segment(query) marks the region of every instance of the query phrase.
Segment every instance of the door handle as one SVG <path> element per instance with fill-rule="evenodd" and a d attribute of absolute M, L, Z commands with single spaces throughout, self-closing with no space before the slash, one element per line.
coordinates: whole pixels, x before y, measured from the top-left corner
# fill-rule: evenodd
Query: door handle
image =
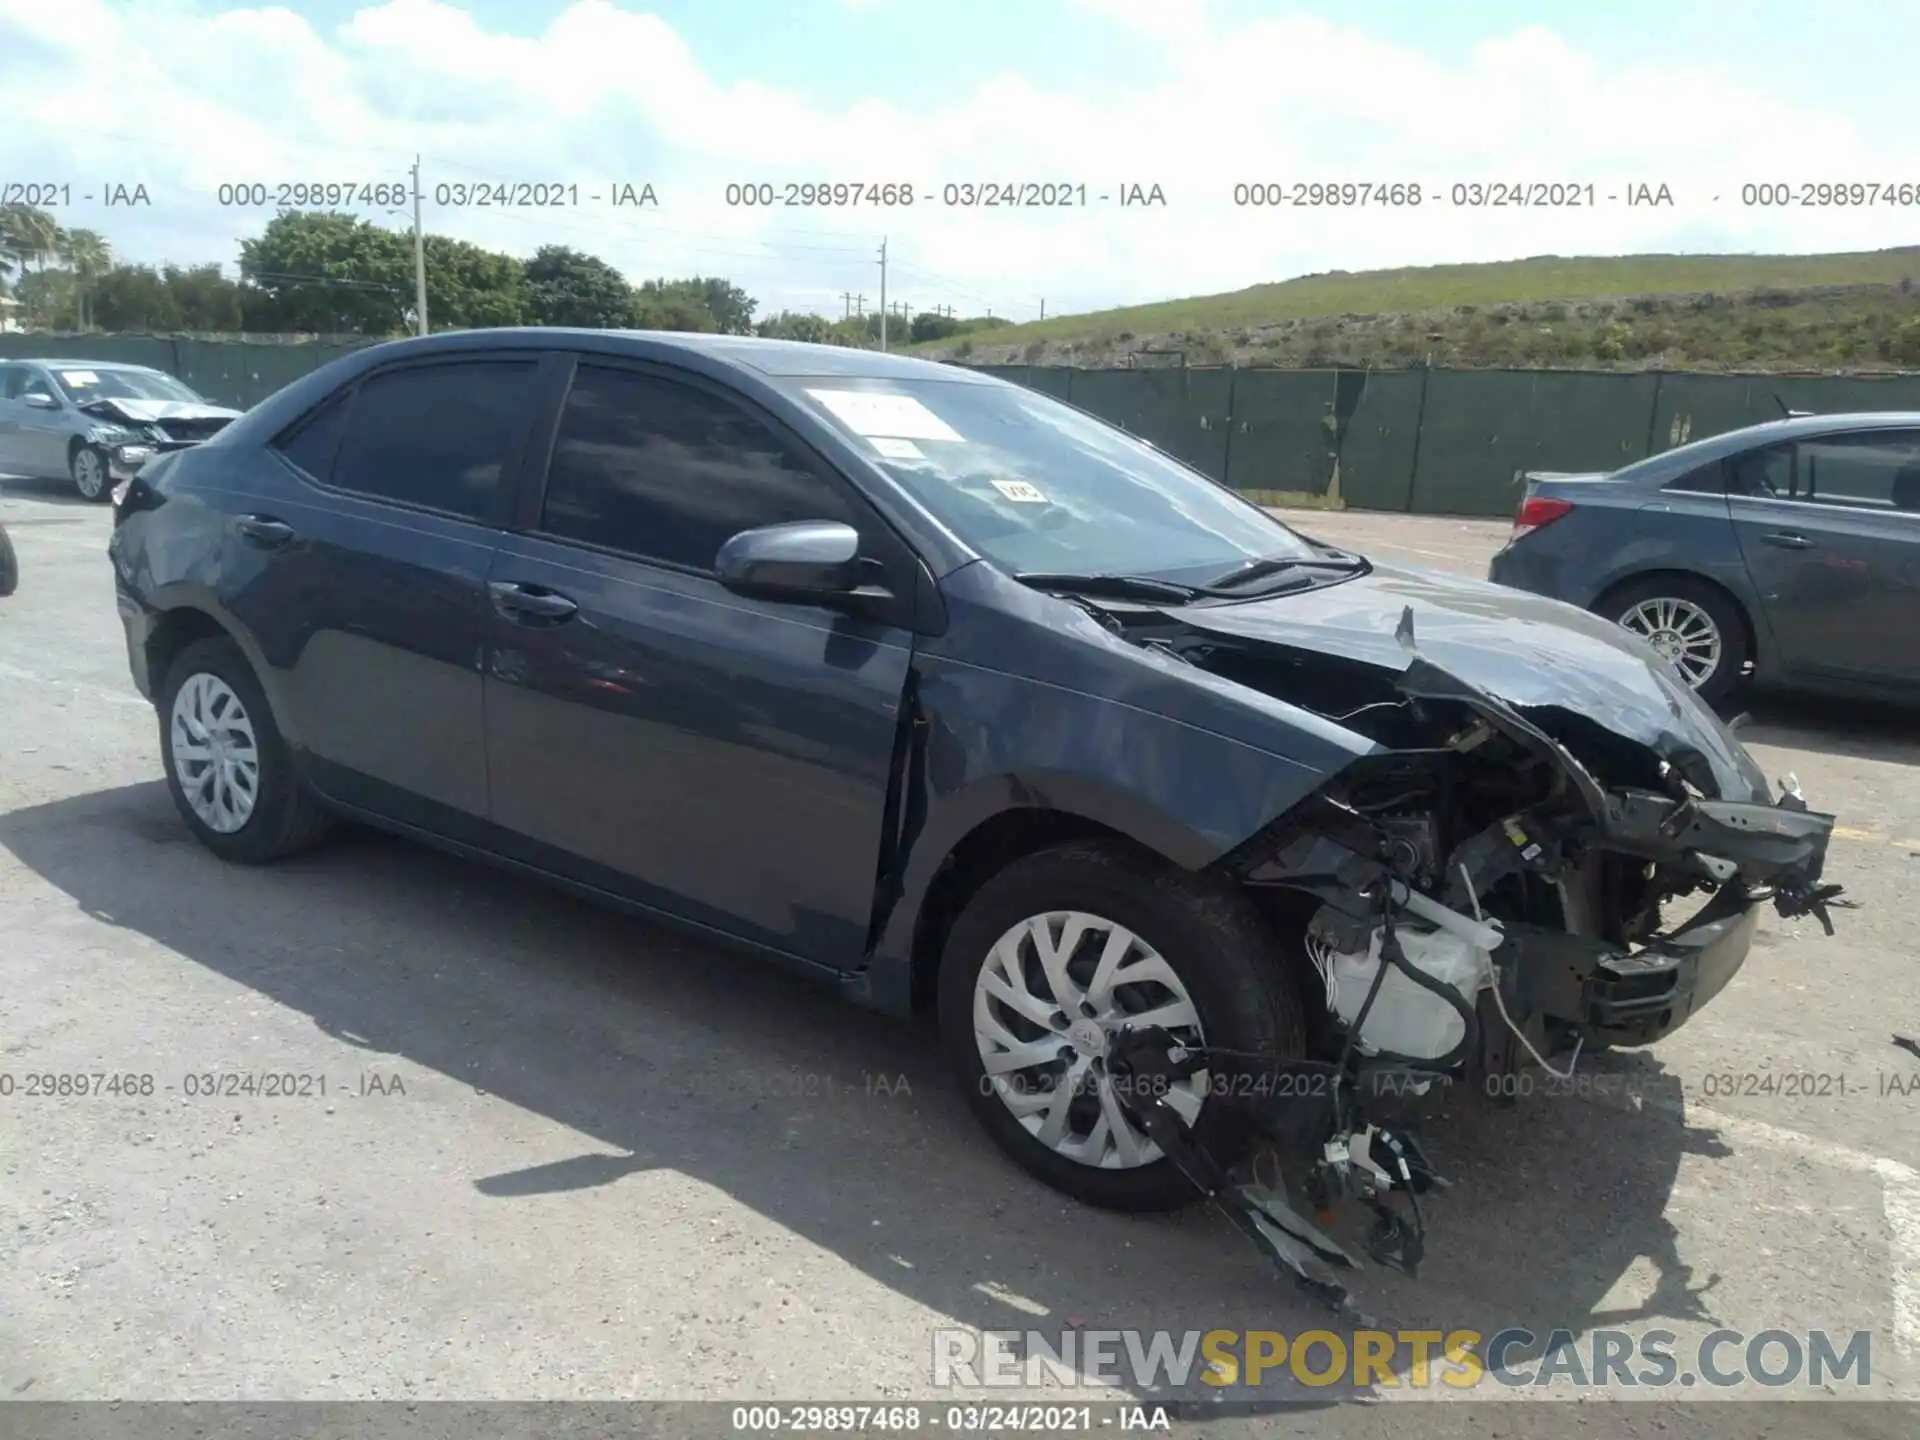
<path fill-rule="evenodd" d="M 1760 538 L 1766 543 L 1784 548 L 1797 549 L 1815 548 L 1815 542 L 1803 535 L 1793 532 L 1780 531 L 1763 534 Z"/>
<path fill-rule="evenodd" d="M 247 541 L 264 548 L 277 548 L 284 545 L 294 537 L 292 526 L 272 518 L 258 515 L 243 515 L 234 520 L 234 529 Z"/>
<path fill-rule="evenodd" d="M 490 582 L 488 586 L 495 609 L 507 619 L 521 624 L 558 623 L 570 618 L 577 612 L 578 605 L 569 598 L 554 592 L 511 582 Z"/>

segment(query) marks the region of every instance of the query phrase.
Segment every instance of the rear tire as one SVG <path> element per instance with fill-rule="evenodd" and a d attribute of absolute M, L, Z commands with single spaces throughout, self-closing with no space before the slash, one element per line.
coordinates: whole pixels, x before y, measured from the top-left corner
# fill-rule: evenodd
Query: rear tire
<path fill-rule="evenodd" d="M 1725 699 L 1741 679 L 1750 657 L 1746 620 L 1738 605 L 1715 585 L 1685 576 L 1650 576 L 1615 589 L 1594 606 L 1595 611 L 1648 641 L 1675 663 L 1682 678 L 1706 704 L 1715 705 Z"/>
<path fill-rule="evenodd" d="M 169 665 L 157 699 L 162 760 L 169 790 L 180 813 L 201 843 L 225 860 L 246 864 L 264 864 L 311 848 L 331 829 L 331 816 L 301 783 L 257 677 L 237 644 L 225 637 L 209 637 L 186 646 Z"/>
<path fill-rule="evenodd" d="M 1271 1074 L 1274 1060 L 1301 1058 L 1306 1047 L 1300 995 L 1276 937 L 1246 899 L 1230 885 L 1143 860 L 1112 845 L 1078 843 L 1042 851 L 1015 862 L 985 883 L 962 910 L 946 942 L 940 966 L 939 1013 L 942 1041 L 969 1103 L 996 1143 L 1018 1164 L 1057 1190 L 1095 1206 L 1124 1211 L 1166 1211 L 1198 1198 L 1198 1189 L 1143 1137 L 1130 1130 L 1126 1149 L 1115 1139 L 1100 1050 L 1087 1025 L 1116 1028 L 1126 1013 L 1192 1014 L 1198 1029 L 1167 1028 L 1261 1060 L 1221 1058 L 1209 1068 L 1212 1093 L 1189 1098 L 1194 1137 L 1224 1166 L 1243 1158 L 1257 1136 L 1235 1097 L 1266 1092 L 1246 1086 L 1245 1077 Z M 1049 946 L 1078 926 L 1086 938 L 1060 965 L 1074 976 L 1066 995 L 1041 963 L 1029 926 L 1040 917 L 1054 917 L 1045 928 Z M 1105 971 L 1124 978 L 1102 984 L 1101 963 L 1117 929 L 1139 943 Z M 1069 1103 L 1058 1097 L 1078 1065 L 1091 1092 Z M 1016 1071 L 1003 1064 L 1029 1049 L 1057 1054 Z M 1024 974 L 1018 1012 L 1005 1003 L 1008 975 Z M 995 1046 L 996 1074 L 989 1077 L 985 1048 Z M 1077 996 L 1089 1007 L 1068 1015 Z M 1149 978 L 1156 973 L 1175 980 L 1168 986 Z M 1010 1081 L 1021 1093 L 1006 1099 Z M 1100 1125 L 1107 1125 L 1103 1160 Z"/>
<path fill-rule="evenodd" d="M 18 566 L 16 553 L 9 536 L 3 527 L 0 527 L 0 599 L 14 594 L 18 583 Z"/>

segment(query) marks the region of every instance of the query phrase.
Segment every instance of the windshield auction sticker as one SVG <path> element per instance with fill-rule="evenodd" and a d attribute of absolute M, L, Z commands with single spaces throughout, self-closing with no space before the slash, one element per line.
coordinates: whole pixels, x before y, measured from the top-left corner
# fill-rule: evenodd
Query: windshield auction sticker
<path fill-rule="evenodd" d="M 963 442 L 963 437 L 913 396 L 862 391 L 811 389 L 806 392 L 823 405 L 857 434 L 867 438 L 880 437 L 918 441 Z"/>
<path fill-rule="evenodd" d="M 867 437 L 874 450 L 880 455 L 886 458 L 900 460 L 922 460 L 926 458 L 925 454 L 912 440 L 880 436 Z"/>
<path fill-rule="evenodd" d="M 63 382 L 70 386 L 85 386 L 99 383 L 99 378 L 96 372 L 88 370 L 71 370 L 58 372 Z"/>
<path fill-rule="evenodd" d="M 994 479 L 990 484 L 1011 502 L 1044 504 L 1048 503 L 1045 494 L 1029 482 L 1016 480 Z"/>

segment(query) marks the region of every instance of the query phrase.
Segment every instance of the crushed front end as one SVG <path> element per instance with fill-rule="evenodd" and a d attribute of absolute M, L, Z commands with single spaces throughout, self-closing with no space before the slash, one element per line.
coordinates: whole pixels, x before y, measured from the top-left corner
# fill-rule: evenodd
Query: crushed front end
<path fill-rule="evenodd" d="M 1343 1305 L 1338 1272 L 1360 1262 L 1318 1224 L 1343 1200 L 1362 1202 L 1375 1216 L 1364 1247 L 1377 1262 L 1413 1272 L 1425 1246 L 1420 1196 L 1444 1185 L 1414 1138 L 1419 1119 L 1455 1084 L 1501 1093 L 1497 1078 L 1534 1065 L 1568 1077 L 1584 1053 L 1659 1041 L 1711 1000 L 1742 966 L 1764 911 L 1816 918 L 1829 934 L 1840 888 L 1822 880 L 1833 816 L 1811 810 L 1790 778 L 1777 798 L 1727 729 L 1661 677 L 1647 698 L 1519 706 L 1421 654 L 1409 606 L 1395 633 L 1404 667 L 1392 674 L 1357 658 L 1254 643 L 1187 626 L 1139 638 L 1360 730 L 1379 746 L 1219 861 L 1219 868 L 1254 895 L 1297 954 L 1309 995 L 1310 1054 L 1257 1084 L 1235 1077 L 1253 1125 L 1286 1161 L 1281 1179 L 1226 1174 L 1187 1143 L 1182 1121 L 1164 1106 L 1134 1107 L 1147 1133 L 1279 1263 Z M 1129 1035 L 1118 1062 L 1150 1097 L 1155 1076 L 1230 1069 L 1237 1058 L 1193 1053 L 1150 1031 Z"/>

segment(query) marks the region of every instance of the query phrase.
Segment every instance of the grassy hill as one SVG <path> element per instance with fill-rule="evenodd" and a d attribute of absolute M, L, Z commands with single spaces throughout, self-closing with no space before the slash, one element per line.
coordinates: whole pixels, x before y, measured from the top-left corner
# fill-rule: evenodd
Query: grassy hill
<path fill-rule="evenodd" d="M 1227 293 L 1057 318 L 913 348 L 929 357 L 979 363 L 1118 365 L 1175 361 L 1141 351 L 1179 349 L 1189 364 L 1332 365 L 1571 365 L 1598 368 L 1868 368 L 1920 365 L 1920 246 L 1881 251 L 1803 256 L 1726 255 L 1548 256 L 1508 262 L 1317 274 Z"/>

